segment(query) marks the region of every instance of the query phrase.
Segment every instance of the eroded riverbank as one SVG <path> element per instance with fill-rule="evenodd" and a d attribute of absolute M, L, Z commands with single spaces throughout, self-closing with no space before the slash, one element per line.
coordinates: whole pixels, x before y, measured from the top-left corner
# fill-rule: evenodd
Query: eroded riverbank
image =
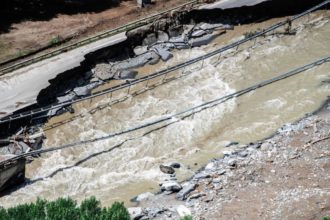
<path fill-rule="evenodd" d="M 292 124 L 288 124 L 279 129 L 274 136 L 265 140 L 247 145 L 233 146 L 228 148 L 224 156 L 213 160 L 203 169 L 186 182 L 182 183 L 183 189 L 177 194 L 172 195 L 160 194 L 155 196 L 148 194 L 140 197 L 141 201 L 137 204 L 139 207 L 129 209 L 134 216 L 147 216 L 153 219 L 180 219 L 179 214 L 193 215 L 193 219 L 316 219 L 322 219 L 330 214 L 330 190 L 329 185 L 330 177 L 329 173 L 330 165 L 330 103 L 328 100 L 323 107 L 312 115 Z M 183 200 L 179 202 L 176 198 Z"/>
<path fill-rule="evenodd" d="M 65 195 L 80 200 L 87 196 L 96 195 L 106 206 L 116 200 L 128 201 L 137 194 L 147 191 L 158 191 L 158 183 L 163 182 L 168 176 L 159 172 L 159 165 L 179 161 L 183 164 L 177 174 L 180 181 L 189 177 L 212 157 L 222 156 L 225 146 L 232 141 L 236 141 L 243 145 L 270 135 L 285 123 L 294 121 L 317 109 L 329 94 L 328 83 L 321 83 L 329 78 L 329 65 L 325 64 L 278 84 L 263 88 L 245 96 L 208 110 L 174 124 L 141 137 L 144 132 L 136 132 L 75 149 L 68 149 L 44 156 L 28 165 L 27 174 L 31 183 L 0 199 L 5 206 L 35 200 L 37 196 L 52 199 Z M 213 59 L 204 62 L 204 69 L 193 72 L 181 80 L 176 80 L 134 97 L 130 97 L 121 103 L 109 106 L 92 114 L 87 111 L 96 106 L 110 101 L 110 97 L 103 97 L 75 105 L 76 113 L 85 112 L 83 117 L 47 131 L 47 146 L 56 145 L 96 137 L 127 128 L 136 124 L 146 122 L 160 115 L 170 114 L 219 96 L 233 92 L 253 83 L 282 73 L 327 55 L 330 48 L 328 12 L 316 14 L 311 25 L 299 25 L 296 36 L 282 35 L 269 36 L 260 40 L 256 46 L 241 51 L 234 56 L 225 55 L 219 62 Z M 168 61 L 168 65 L 205 53 L 221 42 L 216 41 L 208 46 L 175 52 L 172 60 Z M 123 144 L 120 148 L 109 150 L 113 146 L 131 137 L 138 138 Z M 148 70 L 156 70 L 159 66 L 148 66 Z M 63 115 L 51 120 L 58 120 L 68 116 Z"/>

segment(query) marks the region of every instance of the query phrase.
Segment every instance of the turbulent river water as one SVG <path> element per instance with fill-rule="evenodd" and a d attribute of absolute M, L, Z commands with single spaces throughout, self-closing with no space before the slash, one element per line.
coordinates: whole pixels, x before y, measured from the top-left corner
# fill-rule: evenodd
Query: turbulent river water
<path fill-rule="evenodd" d="M 155 192 L 159 190 L 158 184 L 166 179 L 167 175 L 160 172 L 159 165 L 174 162 L 181 162 L 184 166 L 176 171 L 179 181 L 187 178 L 213 158 L 221 156 L 227 144 L 231 141 L 236 141 L 243 145 L 269 136 L 286 123 L 294 122 L 308 113 L 316 110 L 327 98 L 330 93 L 329 83 L 324 82 L 330 78 L 330 64 L 325 64 L 295 76 L 259 89 L 206 110 L 167 126 L 164 123 L 105 140 L 44 155 L 27 166 L 27 173 L 30 183 L 5 196 L 0 198 L 0 206 L 10 206 L 20 203 L 33 201 L 38 197 L 53 199 L 63 196 L 70 196 L 79 201 L 89 196 L 95 196 L 102 201 L 102 205 L 108 205 L 115 201 L 124 201 L 128 203 L 129 199 L 140 193 L 148 191 Z M 315 26 L 298 24 L 298 33 L 294 36 L 268 36 L 258 40 L 256 46 L 249 44 L 239 48 L 238 53 L 233 50 L 220 57 L 214 57 L 185 69 L 190 74 L 139 94 L 126 96 L 118 103 L 108 104 L 117 97 L 127 95 L 127 90 L 92 100 L 74 105 L 76 115 L 83 115 L 53 128 L 48 125 L 73 117 L 69 113 L 52 119 L 45 127 L 47 136 L 46 147 L 99 137 L 136 126 L 164 116 L 169 115 L 247 87 L 263 80 L 268 79 L 323 57 L 330 55 L 330 25 L 329 18 L 323 18 L 314 22 Z M 173 59 L 168 62 L 140 68 L 140 76 L 206 53 L 219 47 L 224 41 L 222 36 L 211 44 L 200 48 L 175 52 Z M 103 108 L 90 112 L 90 110 L 103 104 Z M 125 140 L 128 140 L 117 148 L 112 148 Z M 132 88 L 131 93 L 143 87 Z M 203 64 L 203 69 L 195 69 Z M 168 78 L 176 75 L 172 73 Z"/>

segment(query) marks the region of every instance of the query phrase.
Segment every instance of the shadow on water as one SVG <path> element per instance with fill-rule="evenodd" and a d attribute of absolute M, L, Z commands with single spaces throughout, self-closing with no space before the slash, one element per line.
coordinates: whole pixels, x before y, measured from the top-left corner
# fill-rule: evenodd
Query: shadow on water
<path fill-rule="evenodd" d="M 2 0 L 0 10 L 0 34 L 9 32 L 12 28 L 12 24 L 27 20 L 36 21 L 47 21 L 57 16 L 57 14 L 65 14 L 70 15 L 82 13 L 93 12 L 100 12 L 119 5 L 122 0 Z"/>

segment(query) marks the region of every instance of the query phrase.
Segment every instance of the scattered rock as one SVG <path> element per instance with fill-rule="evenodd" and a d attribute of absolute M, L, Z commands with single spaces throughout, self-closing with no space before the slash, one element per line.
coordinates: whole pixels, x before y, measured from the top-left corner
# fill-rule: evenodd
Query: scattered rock
<path fill-rule="evenodd" d="M 196 194 L 192 194 L 192 195 L 188 197 L 187 201 L 191 201 L 190 200 L 199 198 L 203 196 L 206 196 L 206 193 L 194 193 Z"/>
<path fill-rule="evenodd" d="M 168 210 L 164 208 L 155 207 L 157 208 L 146 208 L 146 212 L 147 212 L 149 217 L 154 218 L 158 215 Z"/>
<path fill-rule="evenodd" d="M 221 181 L 221 179 L 219 178 L 215 178 L 211 181 L 214 183 L 220 183 Z"/>
<path fill-rule="evenodd" d="M 117 74 L 116 74 L 115 78 L 118 79 L 134 79 L 138 73 L 137 71 L 131 70 L 123 70 L 121 71 Z"/>
<path fill-rule="evenodd" d="M 186 199 L 187 195 L 194 190 L 195 190 L 198 185 L 195 183 L 189 183 L 183 187 L 177 194 L 176 197 L 177 199 L 182 200 Z"/>
<path fill-rule="evenodd" d="M 230 147 L 234 145 L 238 145 L 240 143 L 238 142 L 233 141 L 231 142 L 224 147 L 227 147 L 225 148 Z"/>
<path fill-rule="evenodd" d="M 140 207 L 130 207 L 132 208 L 128 208 L 128 211 L 131 216 L 132 219 L 134 220 L 138 220 L 142 218 L 142 217 L 146 215 L 143 213 L 143 209 Z"/>
<path fill-rule="evenodd" d="M 133 49 L 133 50 L 136 56 L 137 54 L 137 56 L 145 53 L 148 51 L 148 46 L 138 46 Z"/>
<path fill-rule="evenodd" d="M 169 37 L 167 33 L 163 31 L 157 31 L 158 40 L 157 38 L 158 42 L 167 42 L 169 39 Z"/>
<path fill-rule="evenodd" d="M 134 201 L 138 202 L 142 202 L 140 201 L 146 200 L 150 198 L 156 196 L 152 193 L 150 192 L 146 192 L 144 193 L 143 193 L 137 196 L 134 200 Z"/>
<path fill-rule="evenodd" d="M 183 205 L 179 205 L 176 209 L 176 210 L 180 217 L 189 216 L 191 216 L 191 212 L 187 207 Z"/>
<path fill-rule="evenodd" d="M 156 43 L 157 42 L 157 38 L 155 33 L 150 33 L 152 34 L 148 34 L 143 40 L 142 45 L 144 46 L 148 45 L 146 46 L 150 46 Z"/>
<path fill-rule="evenodd" d="M 249 153 L 246 151 L 241 151 L 237 153 L 239 154 L 238 155 L 241 157 L 247 157 Z"/>
<path fill-rule="evenodd" d="M 234 151 L 232 150 L 226 150 L 228 151 L 223 151 L 224 156 L 231 156 L 229 155 L 233 154 Z"/>
<path fill-rule="evenodd" d="M 216 164 L 213 162 L 211 162 L 207 164 L 205 168 L 205 170 L 214 170 L 216 168 Z"/>
<path fill-rule="evenodd" d="M 192 178 L 196 180 L 209 178 L 212 176 L 208 173 L 202 172 L 200 173 L 198 173 Z"/>
<path fill-rule="evenodd" d="M 262 143 L 260 147 L 262 151 L 264 151 L 268 150 L 272 148 L 272 144 L 268 142 L 264 142 L 263 145 Z"/>
<path fill-rule="evenodd" d="M 160 169 L 163 173 L 170 174 L 174 174 L 175 172 L 175 170 L 170 166 L 160 165 Z"/>
<path fill-rule="evenodd" d="M 177 192 L 181 190 L 182 188 L 182 187 L 178 182 L 174 181 L 168 181 L 170 182 L 166 182 L 161 185 L 161 189 L 162 191 Z"/>
<path fill-rule="evenodd" d="M 94 69 L 94 73 L 99 79 L 104 80 L 110 79 L 114 77 L 114 72 L 111 71 L 111 65 L 109 64 L 103 63 L 99 63 L 101 64 L 97 64 Z"/>
<path fill-rule="evenodd" d="M 214 195 L 208 195 L 202 200 L 207 203 L 213 201 L 214 197 Z"/>
<path fill-rule="evenodd" d="M 220 170 L 218 170 L 217 173 L 218 175 L 222 175 L 226 173 L 226 170 L 222 169 Z"/>
<path fill-rule="evenodd" d="M 175 168 L 177 169 L 181 167 L 181 164 L 176 162 L 173 163 L 172 164 L 171 162 L 170 167 Z"/>
<path fill-rule="evenodd" d="M 235 159 L 229 159 L 227 163 L 228 165 L 232 167 L 236 167 L 237 163 L 237 160 Z"/>
<path fill-rule="evenodd" d="M 173 57 L 173 53 L 172 55 L 168 50 L 168 47 L 164 46 L 166 45 L 160 44 L 159 45 L 155 45 L 153 48 L 153 49 L 160 57 L 163 61 L 167 61 Z"/>

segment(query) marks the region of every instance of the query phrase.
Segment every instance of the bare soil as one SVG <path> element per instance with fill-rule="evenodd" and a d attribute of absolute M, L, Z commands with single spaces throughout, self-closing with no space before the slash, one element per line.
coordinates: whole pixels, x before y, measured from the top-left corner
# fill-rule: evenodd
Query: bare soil
<path fill-rule="evenodd" d="M 154 4 L 142 9 L 138 8 L 135 0 L 127 0 L 129 1 L 124 1 L 117 7 L 106 9 L 100 12 L 79 13 L 70 15 L 62 14 L 58 14 L 53 18 L 47 21 L 34 21 L 28 20 L 13 24 L 8 32 L 0 35 L 0 61 L 4 61 L 18 56 L 48 45 L 58 38 L 63 39 L 74 37 L 70 42 L 74 42 L 86 37 L 91 36 L 97 33 L 118 27 L 128 23 L 129 22 L 142 18 L 152 14 L 166 10 L 187 2 L 187 0 L 158 0 L 154 1 Z"/>

